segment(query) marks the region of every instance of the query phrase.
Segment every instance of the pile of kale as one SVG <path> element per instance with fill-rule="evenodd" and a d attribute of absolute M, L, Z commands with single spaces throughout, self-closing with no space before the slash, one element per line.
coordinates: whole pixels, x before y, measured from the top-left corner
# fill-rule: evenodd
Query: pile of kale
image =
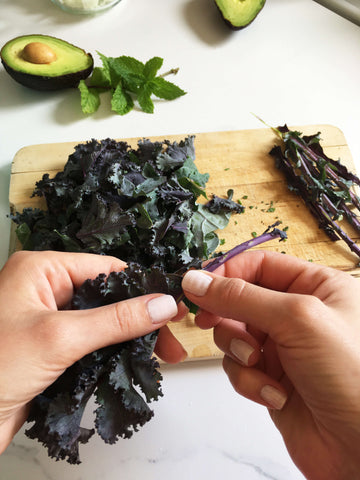
<path fill-rule="evenodd" d="M 72 308 L 81 309 L 96 307 L 147 293 L 158 292 L 171 294 L 177 299 L 181 294 L 181 274 L 191 267 L 198 267 L 203 260 L 211 256 L 220 243 L 215 231 L 226 226 L 232 213 L 243 213 L 243 207 L 231 199 L 232 191 L 228 191 L 228 198 L 214 197 L 206 202 L 205 188 L 209 175 L 200 173 L 195 164 L 194 136 L 190 136 L 180 142 L 152 142 L 146 139 L 139 141 L 136 150 L 124 142 L 107 139 L 99 142 L 94 140 L 76 146 L 63 169 L 52 178 L 47 173 L 36 184 L 33 195 L 43 197 L 47 203 L 45 210 L 28 208 L 12 217 L 17 226 L 17 235 L 24 249 L 87 252 L 116 256 L 126 261 L 129 266 L 122 272 L 114 272 L 106 277 L 100 273 L 96 279 L 89 279 L 74 296 Z M 115 443 L 119 437 L 128 438 L 154 415 L 148 404 L 162 395 L 158 365 L 152 354 L 157 336 L 156 332 L 140 338 L 96 351 L 82 359 L 66 370 L 58 380 L 34 400 L 28 421 L 34 423 L 26 432 L 30 438 L 37 439 L 47 447 L 49 455 L 57 460 L 65 459 L 70 463 L 79 463 L 79 443 L 87 442 L 95 430 L 79 426 L 89 398 L 94 396 L 97 406 L 95 413 L 95 429 L 106 443 Z M 197 202 L 200 196 L 205 196 L 204 203 Z"/>
<path fill-rule="evenodd" d="M 360 211 L 360 199 L 357 193 L 360 186 L 360 180 L 358 176 L 350 171 L 338 160 L 331 159 L 325 154 L 320 142 L 320 132 L 312 135 L 304 135 L 300 132 L 290 130 L 286 125 L 272 130 L 282 139 L 283 146 L 275 145 L 269 153 L 275 158 L 276 167 L 284 173 L 289 189 L 301 197 L 309 210 L 318 222 L 319 227 L 323 230 L 332 241 L 342 240 L 360 260 L 360 246 L 349 236 L 344 227 L 350 225 L 359 233 L 360 229 L 359 215 Z"/>

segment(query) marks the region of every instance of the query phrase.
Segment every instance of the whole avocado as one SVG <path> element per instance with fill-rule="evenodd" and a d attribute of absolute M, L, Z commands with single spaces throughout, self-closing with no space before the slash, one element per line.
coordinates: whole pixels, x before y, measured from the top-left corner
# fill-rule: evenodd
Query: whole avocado
<path fill-rule="evenodd" d="M 5 69 L 13 79 L 24 86 L 38 90 L 55 90 L 76 87 L 81 79 L 88 77 L 93 69 L 93 58 L 91 54 L 84 51 L 84 50 L 56 37 L 38 34 L 17 37 L 7 42 L 2 48 L 0 52 L 1 61 Z"/>
<path fill-rule="evenodd" d="M 253 21 L 264 6 L 266 0 L 214 0 L 224 20 L 229 27 L 235 30 L 241 29 L 249 25 Z"/>

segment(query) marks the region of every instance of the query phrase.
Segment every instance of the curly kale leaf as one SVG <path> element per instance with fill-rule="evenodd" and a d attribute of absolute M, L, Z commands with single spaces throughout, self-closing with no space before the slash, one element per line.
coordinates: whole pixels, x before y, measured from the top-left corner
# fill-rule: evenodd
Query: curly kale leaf
<path fill-rule="evenodd" d="M 169 273 L 189 266 L 200 259 L 208 258 L 218 246 L 219 240 L 214 230 L 227 226 L 229 218 L 229 205 L 235 201 L 214 199 L 206 207 L 197 202 L 200 195 L 205 196 L 205 187 L 210 175 L 200 173 L 195 164 L 194 136 L 190 136 L 179 142 L 152 142 L 146 139 L 140 140 L 135 150 L 125 142 L 106 139 L 99 142 L 94 140 L 76 146 L 74 151 L 69 157 L 64 169 L 51 178 L 46 174 L 37 182 L 33 195 L 45 197 L 47 211 L 27 209 L 12 216 L 14 222 L 18 224 L 17 233 L 24 249 L 43 250 L 79 251 L 112 255 L 128 261 L 136 261 L 145 266 L 160 265 Z"/>
<path fill-rule="evenodd" d="M 158 369 L 158 361 L 152 356 L 157 337 L 156 331 L 142 337 L 126 342 L 101 349 L 86 356 L 65 371 L 56 381 L 34 400 L 28 420 L 34 424 L 25 432 L 30 438 L 37 439 L 47 447 L 49 455 L 57 459 L 64 459 L 73 464 L 80 463 L 79 444 L 87 442 L 96 431 L 106 443 L 114 443 L 120 438 L 128 438 L 154 416 L 148 404 L 162 396 L 161 383 L 162 377 Z M 152 292 L 161 292 L 178 297 L 181 292 L 181 275 L 167 274 L 160 268 L 143 269 L 137 264 L 131 262 L 123 272 L 111 272 L 107 277 L 103 273 L 93 280 L 87 280 L 74 295 L 71 307 L 75 309 L 85 309 L 97 307 Z M 81 423 L 86 404 L 93 396 L 97 405 L 95 412 L 95 429 L 84 428 Z"/>
<path fill-rule="evenodd" d="M 116 256 L 126 261 L 129 267 L 122 272 L 114 272 L 107 276 L 101 274 L 95 279 L 86 281 L 73 298 L 72 309 L 93 308 L 152 292 L 168 293 L 179 299 L 182 295 L 180 275 L 190 267 L 199 267 L 201 262 L 212 255 L 220 242 L 216 231 L 227 226 L 232 211 L 241 213 L 229 197 L 222 202 L 215 198 L 209 202 L 217 208 L 196 202 L 201 194 L 206 198 L 205 187 L 210 175 L 200 173 L 195 164 L 194 136 L 179 142 L 153 142 L 143 139 L 134 150 L 126 143 L 108 139 L 98 142 L 94 140 L 76 146 L 63 169 L 51 179 L 47 173 L 37 182 L 33 195 L 41 196 L 46 200 L 47 210 L 27 209 L 11 217 L 17 225 L 17 233 L 24 249 L 87 252 Z M 64 372 L 57 381 L 34 400 L 29 418 L 33 425 L 26 431 L 29 437 L 36 438 L 46 446 L 50 456 L 79 464 L 79 444 L 87 442 L 96 431 L 105 442 L 113 443 L 119 438 L 127 438 L 152 417 L 153 413 L 148 404 L 162 395 L 157 362 L 152 355 L 158 333 L 152 333 L 141 338 L 102 349 L 86 356 Z M 96 400 L 95 428 L 87 429 L 81 425 L 84 410 L 91 396 Z"/>

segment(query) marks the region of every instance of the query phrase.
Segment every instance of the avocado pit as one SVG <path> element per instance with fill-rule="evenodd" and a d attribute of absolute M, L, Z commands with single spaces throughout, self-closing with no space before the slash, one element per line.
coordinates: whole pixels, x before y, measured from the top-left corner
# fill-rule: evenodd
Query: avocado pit
<path fill-rule="evenodd" d="M 56 60 L 57 57 L 55 52 L 53 51 L 51 47 L 41 42 L 30 42 L 24 47 L 23 52 L 23 58 L 28 62 L 36 64 L 49 64 Z"/>

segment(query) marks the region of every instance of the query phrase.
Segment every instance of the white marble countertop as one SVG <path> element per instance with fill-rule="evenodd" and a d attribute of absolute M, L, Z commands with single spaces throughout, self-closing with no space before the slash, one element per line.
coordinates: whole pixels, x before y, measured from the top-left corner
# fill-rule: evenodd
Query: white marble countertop
<path fill-rule="evenodd" d="M 6 261 L 10 228 L 8 194 L 11 160 L 20 148 L 30 144 L 85 140 L 93 138 L 145 136 L 243 129 L 264 127 L 250 112 L 254 112 L 273 125 L 334 124 L 344 132 L 358 169 L 360 164 L 360 89 L 360 28 L 311 0 L 269 0 L 255 22 L 243 31 L 232 32 L 221 22 L 213 0 L 123 0 L 112 10 L 97 16 L 77 16 L 64 13 L 48 0 L 1 0 L 0 45 L 18 35 L 37 33 L 54 35 L 77 45 L 94 54 L 98 65 L 97 50 L 108 56 L 129 55 L 145 61 L 154 56 L 164 57 L 164 69 L 179 67 L 179 73 L 173 80 L 189 93 L 175 102 L 156 102 L 154 115 L 149 115 L 136 110 L 123 117 L 111 113 L 105 104 L 94 116 L 86 117 L 81 114 L 77 90 L 42 94 L 17 85 L 0 67 L 0 266 Z M 0 480 L 55 480 L 170 479 L 195 479 L 298 480 L 304 478 L 293 465 L 278 433 L 273 426 L 266 410 L 236 395 L 222 372 L 220 360 L 163 367 L 163 397 L 154 406 L 155 418 L 129 440 L 121 440 L 113 447 L 93 438 L 81 451 L 82 465 L 74 466 L 48 459 L 46 452 L 37 442 L 28 440 L 21 431 L 4 455 L 0 457 Z M 91 408 L 84 422 L 91 422 Z"/>

